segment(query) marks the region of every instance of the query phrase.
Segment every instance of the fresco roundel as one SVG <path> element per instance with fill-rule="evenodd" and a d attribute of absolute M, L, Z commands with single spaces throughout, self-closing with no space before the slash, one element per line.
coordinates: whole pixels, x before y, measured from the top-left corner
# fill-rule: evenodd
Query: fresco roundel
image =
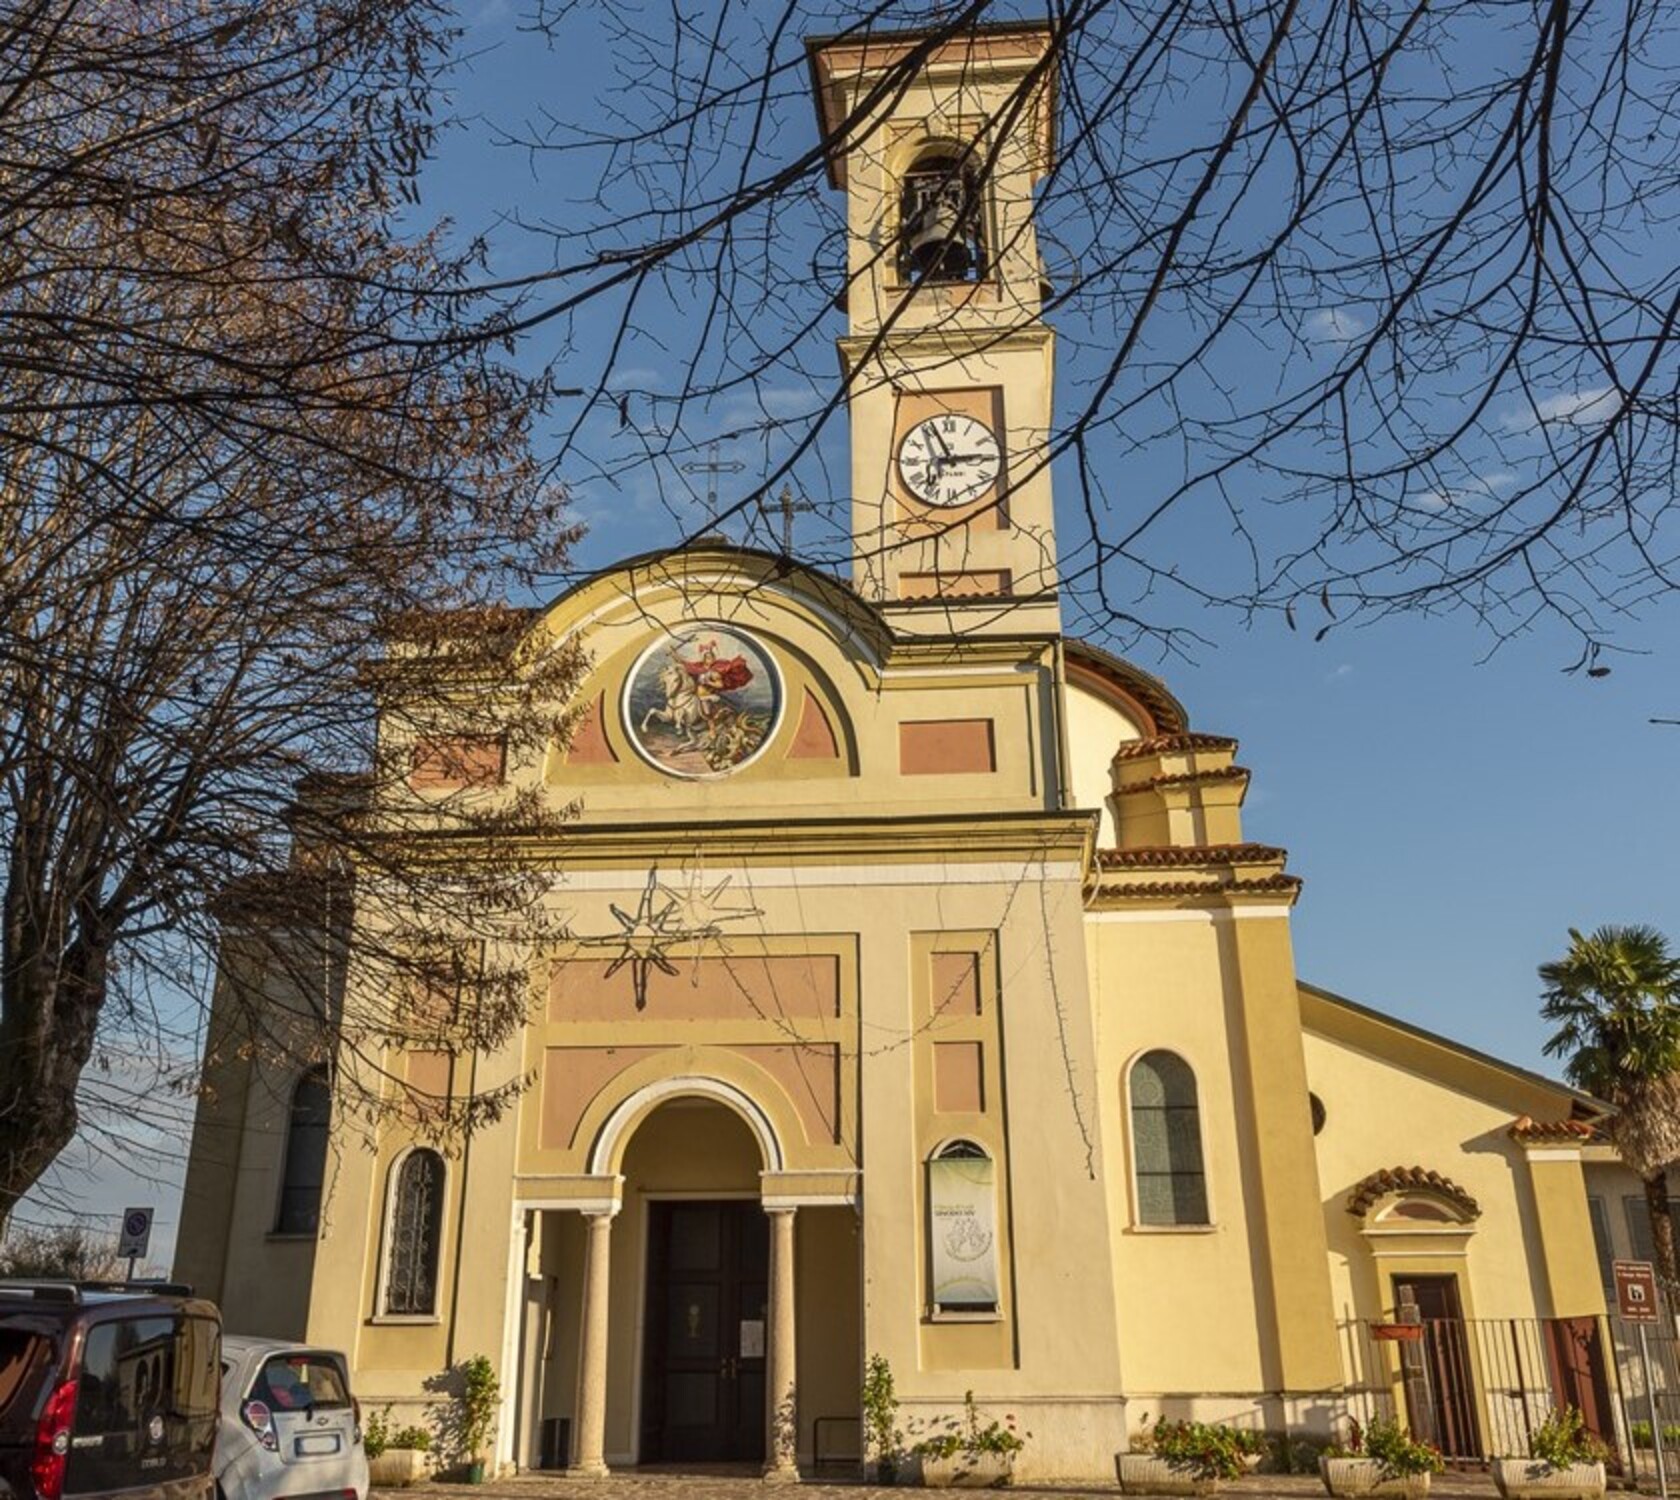
<path fill-rule="evenodd" d="M 685 778 L 725 776 L 750 762 L 773 737 L 783 708 L 780 675 L 767 648 L 751 636 L 724 624 L 700 623 L 683 626 L 663 637 L 640 656 L 626 681 L 623 700 L 625 726 L 629 739 L 643 757 L 660 770 Z"/>

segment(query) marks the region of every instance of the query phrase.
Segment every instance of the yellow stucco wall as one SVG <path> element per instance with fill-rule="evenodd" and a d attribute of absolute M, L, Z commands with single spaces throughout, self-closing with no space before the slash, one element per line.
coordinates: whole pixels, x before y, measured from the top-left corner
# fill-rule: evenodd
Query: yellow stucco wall
<path fill-rule="evenodd" d="M 1415 1165 L 1440 1172 L 1470 1193 L 1482 1207 L 1466 1249 L 1467 1283 L 1460 1290 L 1476 1317 L 1550 1317 L 1540 1222 L 1524 1150 L 1508 1134 L 1516 1115 L 1531 1112 L 1556 1119 L 1564 1095 L 1516 1080 L 1484 1080 L 1480 1091 L 1359 1047 L 1349 1041 L 1309 1030 L 1305 1037 L 1309 1085 L 1325 1105 L 1325 1124 L 1316 1142 L 1337 1319 L 1381 1318 L 1394 1312 L 1390 1272 L 1380 1274 L 1369 1243 L 1346 1207 L 1349 1191 L 1369 1173 L 1383 1168 Z"/>

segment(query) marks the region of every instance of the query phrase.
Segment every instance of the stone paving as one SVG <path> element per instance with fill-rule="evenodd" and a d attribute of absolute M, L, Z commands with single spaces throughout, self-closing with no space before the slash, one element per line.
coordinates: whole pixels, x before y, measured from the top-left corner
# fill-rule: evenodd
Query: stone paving
<path fill-rule="evenodd" d="M 710 1470 L 648 1468 L 617 1472 L 605 1480 L 574 1479 L 558 1473 L 531 1473 L 470 1486 L 432 1482 L 423 1489 L 437 1500 L 664 1500 L 677 1495 L 686 1500 L 765 1500 L 786 1486 L 766 1486 L 748 1469 Z M 1224 1486 L 1220 1493 L 1230 1500 L 1305 1500 L 1325 1493 L 1314 1477 L 1259 1475 Z M 906 1491 L 861 1484 L 838 1476 L 806 1479 L 798 1488 L 802 1500 L 867 1500 L 871 1497 L 904 1496 Z M 1450 1473 L 1435 1478 L 1430 1500 L 1491 1500 L 1494 1490 L 1486 1475 Z M 1114 1484 L 1083 1487 L 1012 1485 L 1013 1493 L 1054 1495 L 1066 1500 L 1100 1496 L 1108 1500 L 1120 1493 Z M 378 1490 L 379 1500 L 422 1500 L 418 1494 Z"/>

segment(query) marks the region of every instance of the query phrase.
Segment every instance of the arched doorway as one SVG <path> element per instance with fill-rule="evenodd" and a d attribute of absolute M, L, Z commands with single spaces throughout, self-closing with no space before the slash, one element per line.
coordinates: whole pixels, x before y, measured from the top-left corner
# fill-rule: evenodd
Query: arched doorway
<path fill-rule="evenodd" d="M 663 1103 L 637 1125 L 623 1156 L 627 1238 L 644 1246 L 639 1282 L 641 1335 L 635 1397 L 637 1450 L 643 1463 L 731 1462 L 761 1464 L 766 1452 L 766 1366 L 769 1302 L 770 1225 L 760 1203 L 759 1174 L 763 1166 L 758 1143 L 737 1112 L 707 1098 L 679 1097 Z"/>

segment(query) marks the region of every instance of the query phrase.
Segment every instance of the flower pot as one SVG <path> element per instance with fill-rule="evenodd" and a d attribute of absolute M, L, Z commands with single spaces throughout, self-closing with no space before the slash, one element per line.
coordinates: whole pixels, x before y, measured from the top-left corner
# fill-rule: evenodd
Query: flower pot
<path fill-rule="evenodd" d="M 422 1450 L 410 1448 L 388 1448 L 378 1456 L 369 1460 L 370 1486 L 382 1488 L 404 1488 L 420 1483 L 428 1477 L 428 1454 Z"/>
<path fill-rule="evenodd" d="M 467 1483 L 474 1485 L 483 1484 L 485 1480 L 486 1466 L 485 1461 L 481 1459 L 475 1459 L 467 1466 Z"/>
<path fill-rule="evenodd" d="M 1147 1453 L 1116 1453 L 1117 1475 L 1121 1491 L 1130 1494 L 1175 1495 L 1210 1495 L 1220 1488 L 1218 1477 L 1207 1474 L 1198 1464 L 1183 1460 L 1171 1460 Z"/>
<path fill-rule="evenodd" d="M 963 1487 L 990 1488 L 1008 1485 L 1012 1472 L 1014 1455 L 990 1453 L 968 1453 L 960 1451 L 949 1457 L 922 1456 L 920 1465 L 922 1485 L 934 1488 Z"/>
<path fill-rule="evenodd" d="M 1328 1493 L 1340 1497 L 1397 1497 L 1401 1500 L 1420 1500 L 1429 1493 L 1431 1476 L 1428 1472 L 1405 1475 L 1386 1474 L 1381 1460 L 1368 1457 L 1336 1457 L 1322 1456 L 1319 1461 L 1321 1477 Z"/>
<path fill-rule="evenodd" d="M 1518 1457 L 1496 1458 L 1491 1465 L 1491 1473 L 1499 1494 L 1509 1500 L 1597 1500 L 1606 1493 L 1606 1466 L 1601 1462 L 1556 1467 L 1543 1461 Z"/>

